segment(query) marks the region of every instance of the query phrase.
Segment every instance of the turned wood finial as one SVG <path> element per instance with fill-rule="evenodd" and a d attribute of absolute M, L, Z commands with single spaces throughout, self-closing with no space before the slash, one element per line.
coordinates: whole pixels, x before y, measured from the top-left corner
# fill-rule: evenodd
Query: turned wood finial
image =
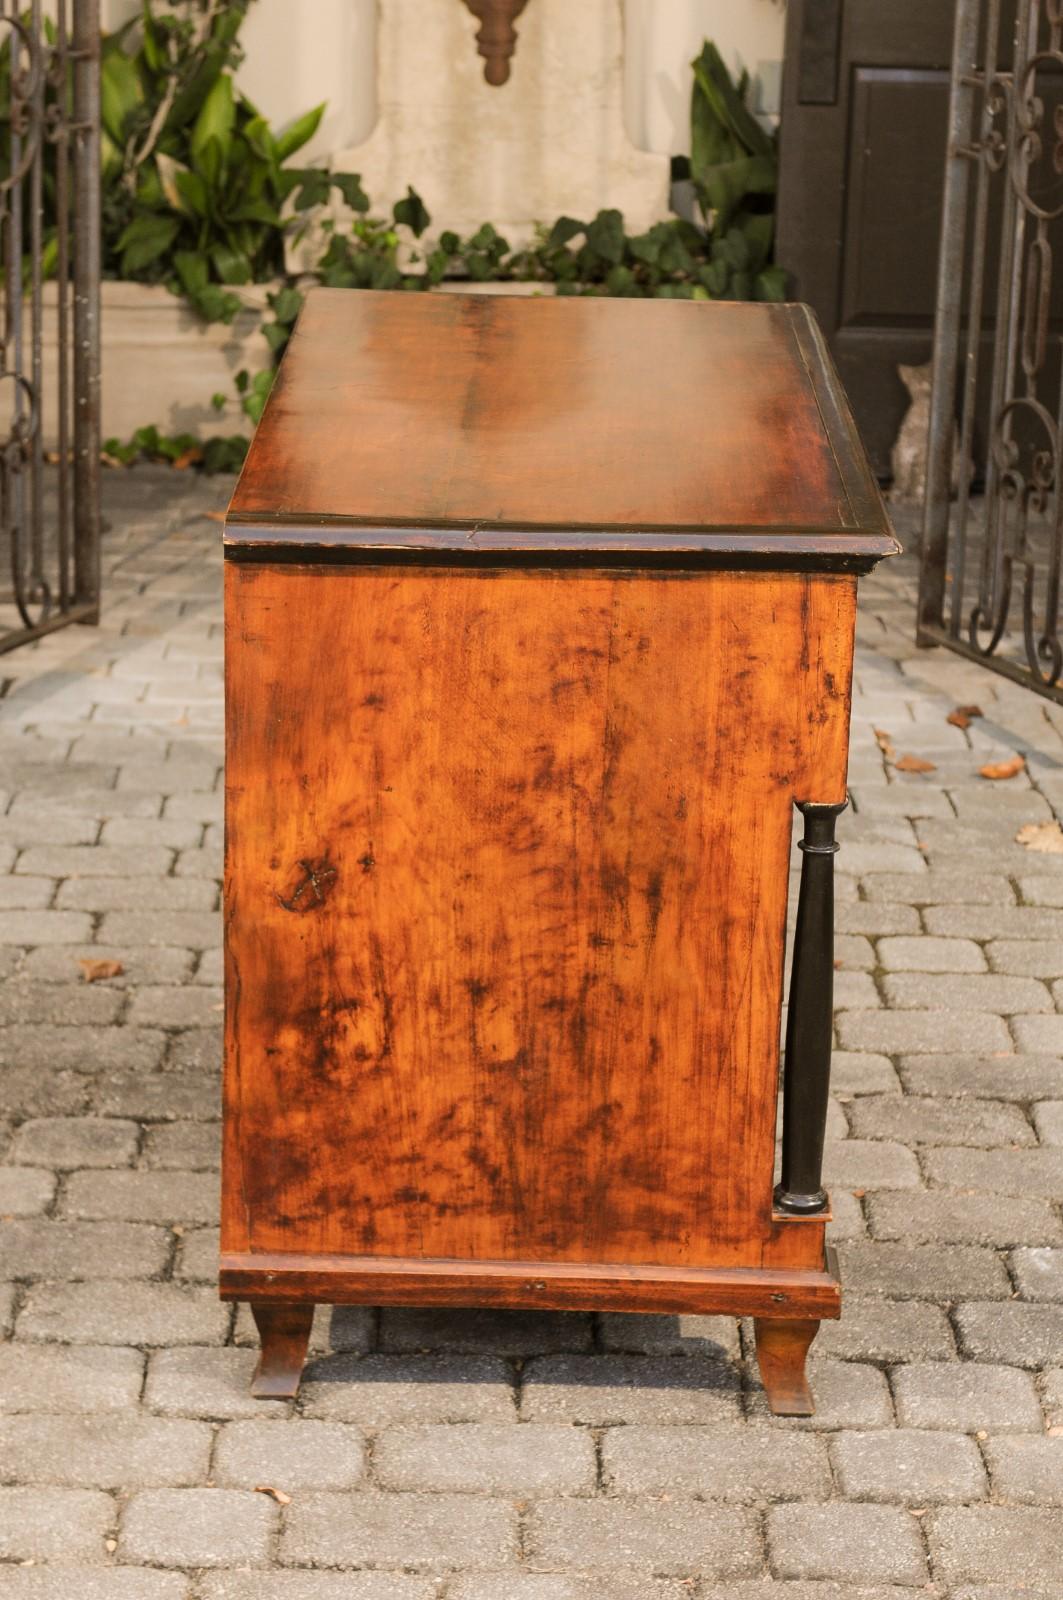
<path fill-rule="evenodd" d="M 510 61 L 517 45 L 516 19 L 527 4 L 527 0 L 464 0 L 469 9 L 481 22 L 476 37 L 478 51 L 485 61 L 484 75 L 487 83 L 493 86 L 501 86 L 508 80 L 510 73 Z"/>

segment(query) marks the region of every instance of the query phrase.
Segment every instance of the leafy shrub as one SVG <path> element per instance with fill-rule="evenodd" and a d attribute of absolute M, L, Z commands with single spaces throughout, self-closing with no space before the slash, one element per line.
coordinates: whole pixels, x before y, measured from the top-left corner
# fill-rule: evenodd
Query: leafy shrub
<path fill-rule="evenodd" d="M 105 276 L 168 286 L 208 321 L 231 322 L 242 303 L 235 290 L 244 284 L 283 281 L 269 296 L 263 332 L 276 364 L 304 300 L 300 283 L 286 272 L 286 246 L 305 237 L 311 218 L 320 247 L 310 278 L 333 287 L 423 291 L 449 276 L 475 281 L 516 280 L 554 286 L 558 294 L 701 299 L 782 300 L 786 274 L 772 262 L 777 164 L 775 142 L 746 108 L 747 77 L 733 82 L 715 46 L 706 41 L 695 61 L 691 108 L 691 156 L 673 161 L 673 174 L 690 182 L 699 214 L 660 221 L 641 234 L 627 235 L 621 212 L 607 208 L 587 222 L 565 216 L 538 230 L 531 245 L 515 251 L 489 222 L 465 240 L 448 230 L 426 251 L 420 243 L 432 219 L 412 186 L 386 219 L 374 216 L 358 176 L 293 163 L 319 126 L 324 105 L 311 109 L 278 134 L 236 86 L 233 75 L 242 58 L 238 36 L 252 0 L 143 0 L 143 12 L 103 40 L 101 65 L 103 264 Z M 107 441 L 112 460 L 165 459 L 217 469 L 237 463 L 243 451 L 239 435 L 195 448 L 192 436 L 167 437 L 149 426 L 125 443 Z M 272 370 L 235 375 L 241 407 L 257 423 L 270 391 Z M 44 273 L 55 269 L 54 152 L 44 174 Z M 10 39 L 0 47 L 0 152 L 10 115 Z M 349 221 L 321 214 L 335 193 L 343 200 Z M 66 92 L 51 82 L 48 94 Z"/>
<path fill-rule="evenodd" d="M 233 71 L 241 58 L 237 38 L 251 0 L 229 0 L 222 6 L 191 0 L 173 10 L 146 0 L 141 15 L 104 39 L 101 72 L 104 275 L 140 282 L 163 282 L 184 295 L 207 320 L 231 321 L 241 304 L 232 287 L 283 276 L 285 241 L 290 229 L 281 210 L 290 199 L 298 215 L 322 204 L 334 187 L 356 213 L 369 209 L 357 177 L 290 165 L 292 158 L 315 134 L 325 107 L 318 105 L 277 135 L 234 83 Z"/>

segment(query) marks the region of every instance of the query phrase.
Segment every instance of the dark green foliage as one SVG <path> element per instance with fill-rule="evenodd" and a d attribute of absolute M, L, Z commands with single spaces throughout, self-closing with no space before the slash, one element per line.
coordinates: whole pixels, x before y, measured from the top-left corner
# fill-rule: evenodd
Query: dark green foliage
<path fill-rule="evenodd" d="M 238 471 L 246 455 L 249 442 L 243 435 L 216 437 L 201 442 L 194 434 L 164 435 L 154 424 L 137 429 L 127 442 L 112 437 L 103 444 L 103 457 L 111 464 L 131 466 L 141 459 L 183 468 L 196 466 L 209 473 Z"/>
<path fill-rule="evenodd" d="M 694 79 L 691 106 L 691 145 L 690 172 L 706 223 L 712 234 L 710 275 L 702 278 L 714 298 L 781 300 L 785 294 L 786 275 L 771 263 L 774 238 L 774 198 L 777 186 L 776 140 L 764 130 L 746 107 L 748 80 L 744 73 L 736 86 L 714 45 L 707 40 L 693 63 Z"/>
<path fill-rule="evenodd" d="M 105 275 L 141 282 L 163 282 L 184 295 L 208 321 L 231 321 L 242 303 L 231 289 L 283 275 L 285 241 L 290 229 L 282 211 L 289 198 L 296 214 L 324 204 L 334 187 L 355 211 L 369 208 L 356 178 L 289 164 L 318 128 L 324 105 L 310 110 L 278 134 L 234 86 L 233 71 L 239 60 L 238 34 L 251 0 L 233 0 L 216 11 L 199 0 L 188 0 L 177 12 L 163 11 L 155 0 L 144 0 L 142 16 L 104 39 L 101 79 Z"/>
<path fill-rule="evenodd" d="M 432 219 L 413 187 L 393 206 L 390 221 L 374 216 L 358 175 L 290 164 L 318 128 L 325 106 L 313 108 L 277 133 L 234 85 L 240 30 L 252 0 L 144 0 L 141 14 L 104 39 L 101 72 L 104 276 L 168 285 L 208 321 L 231 322 L 241 307 L 239 286 L 281 280 L 262 325 L 274 367 L 235 378 L 242 409 L 257 423 L 304 296 L 286 271 L 285 242 L 298 242 L 311 224 L 320 243 L 310 278 L 327 286 L 420 292 L 452 276 L 478 282 L 513 279 L 555 286 L 558 294 L 699 299 L 782 300 L 787 277 L 773 262 L 776 143 L 746 108 L 747 77 L 733 82 L 715 46 L 707 41 L 692 65 L 691 156 L 673 161 L 673 175 L 690 180 L 701 220 L 662 220 L 640 235 L 628 235 L 620 211 L 606 208 L 587 222 L 565 216 L 539 231 L 532 246 L 515 251 L 489 222 L 465 239 L 447 230 L 427 252 L 418 245 Z M 199 444 L 189 435 L 166 437 L 150 426 L 125 443 L 109 440 L 106 453 L 125 463 L 143 456 L 223 471 L 239 465 L 247 445 L 240 436 Z M 45 274 L 54 269 L 54 154 L 44 178 Z M 0 46 L 0 131 L 10 120 L 10 41 Z M 338 224 L 324 210 L 334 193 L 343 201 L 351 220 Z M 226 398 L 216 394 L 210 403 L 220 411 Z"/>

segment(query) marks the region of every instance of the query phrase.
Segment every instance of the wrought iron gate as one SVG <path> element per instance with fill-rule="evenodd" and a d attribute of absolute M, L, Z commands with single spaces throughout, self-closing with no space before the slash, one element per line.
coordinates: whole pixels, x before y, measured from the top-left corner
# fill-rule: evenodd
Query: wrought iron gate
<path fill-rule="evenodd" d="M 100 277 L 99 0 L 54 0 L 45 19 L 41 0 L 0 0 L 0 255 L 4 277 L 0 361 L 0 556 L 6 557 L 8 572 L 0 571 L 0 652 L 69 622 L 96 622 L 99 609 L 99 283 Z"/>
<path fill-rule="evenodd" d="M 1002 0 L 957 0 L 935 343 L 927 496 L 921 557 L 918 641 L 946 645 L 1063 702 L 1063 646 L 1060 639 L 1060 581 L 1063 552 L 1063 343 L 1059 331 L 1059 277 L 1053 286 L 1054 253 L 1063 234 L 1063 0 L 1021 0 L 1002 14 Z M 985 501 L 971 504 L 971 474 L 985 475 Z"/>

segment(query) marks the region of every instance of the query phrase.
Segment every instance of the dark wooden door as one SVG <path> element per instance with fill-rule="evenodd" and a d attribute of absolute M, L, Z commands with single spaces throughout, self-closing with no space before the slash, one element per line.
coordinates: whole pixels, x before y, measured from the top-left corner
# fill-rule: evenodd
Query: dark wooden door
<path fill-rule="evenodd" d="M 944 166 L 954 0 L 789 0 L 781 139 L 778 260 L 792 274 L 791 295 L 812 304 L 826 333 L 875 471 L 889 477 L 891 447 L 909 400 L 897 373 L 898 363 L 917 364 L 930 360 Z"/>

